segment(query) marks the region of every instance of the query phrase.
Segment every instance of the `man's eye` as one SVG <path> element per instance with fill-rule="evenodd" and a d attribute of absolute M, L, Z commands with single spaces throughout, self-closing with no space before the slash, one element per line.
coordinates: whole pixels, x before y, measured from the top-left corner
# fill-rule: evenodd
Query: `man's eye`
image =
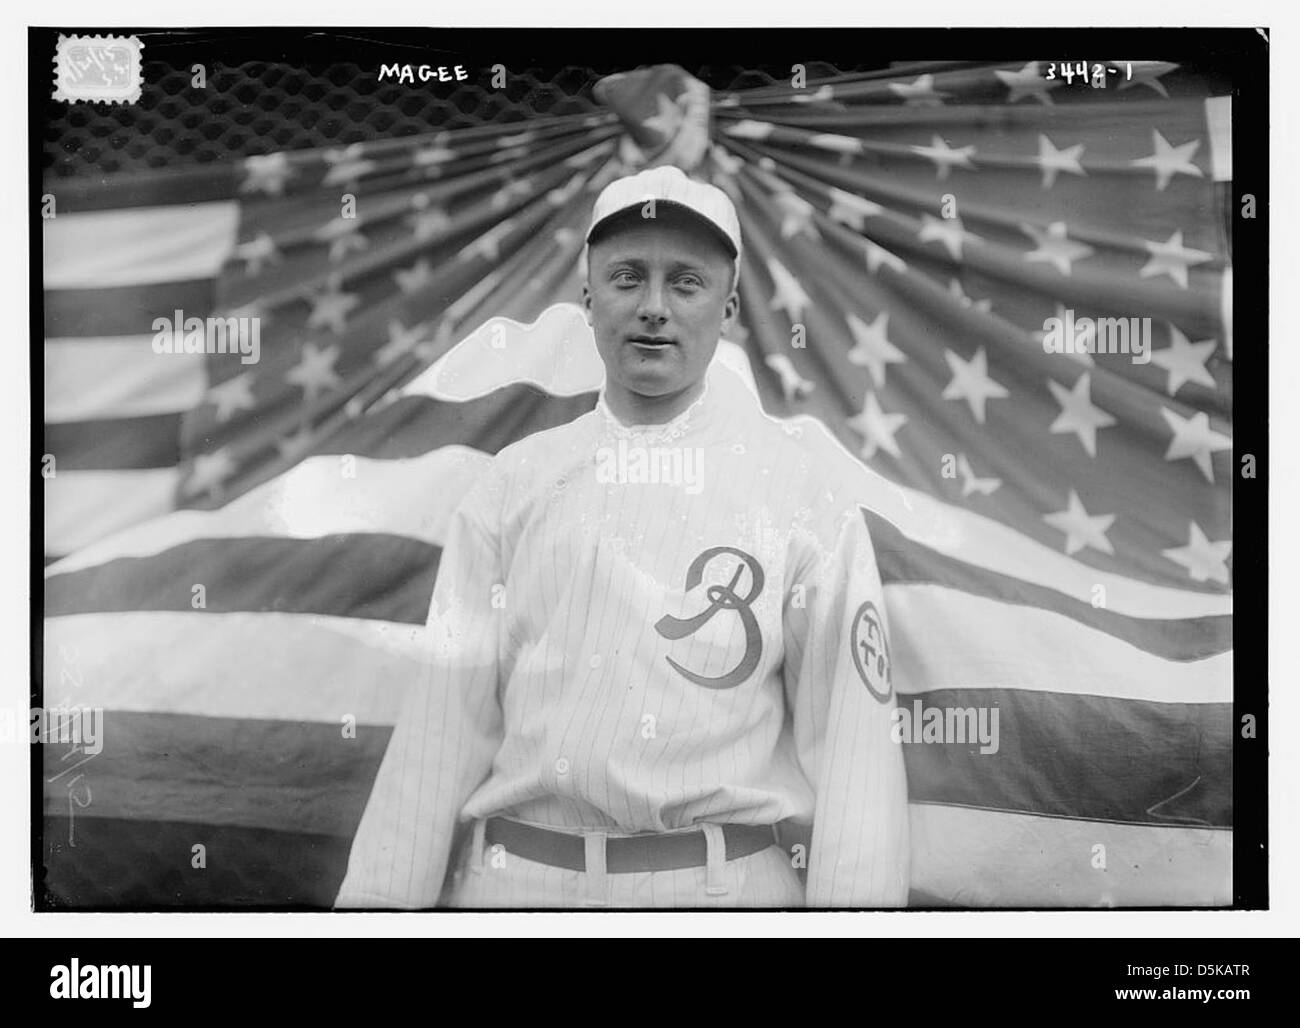
<path fill-rule="evenodd" d="M 697 289 L 702 286 L 702 282 L 698 277 L 691 275 L 682 276 L 677 279 L 675 284 L 681 287 L 689 289 Z"/>
<path fill-rule="evenodd" d="M 615 273 L 611 280 L 617 285 L 623 285 L 634 284 L 637 280 L 635 274 L 630 271 L 624 270 Z"/>

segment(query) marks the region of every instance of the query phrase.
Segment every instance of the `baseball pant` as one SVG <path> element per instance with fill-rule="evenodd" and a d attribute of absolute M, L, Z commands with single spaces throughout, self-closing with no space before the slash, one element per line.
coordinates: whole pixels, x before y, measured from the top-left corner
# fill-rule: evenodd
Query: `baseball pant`
<path fill-rule="evenodd" d="M 487 845 L 483 838 L 483 822 L 478 822 L 455 870 L 449 898 L 451 907 L 469 909 L 513 908 L 518 909 L 563 908 L 569 909 L 724 908 L 803 908 L 805 891 L 787 852 L 774 845 L 748 856 L 726 861 L 721 829 L 715 825 L 704 826 L 708 848 L 708 865 L 670 870 L 608 873 L 603 870 L 603 833 L 586 833 L 587 870 L 579 871 L 540 863 L 514 855 L 499 845 Z"/>

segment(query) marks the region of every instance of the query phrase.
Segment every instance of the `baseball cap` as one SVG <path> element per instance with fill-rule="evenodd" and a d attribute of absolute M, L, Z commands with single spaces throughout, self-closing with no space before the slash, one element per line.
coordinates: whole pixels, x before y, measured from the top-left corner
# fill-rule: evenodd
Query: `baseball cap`
<path fill-rule="evenodd" d="M 588 244 L 599 228 L 614 219 L 634 210 L 638 211 L 653 199 L 657 208 L 661 206 L 669 207 L 693 217 L 714 232 L 732 257 L 739 263 L 741 248 L 741 236 L 738 218 L 734 205 L 725 192 L 715 186 L 689 178 L 680 168 L 672 165 L 663 165 L 615 180 L 604 188 L 595 201 L 592 220 L 585 239 Z"/>

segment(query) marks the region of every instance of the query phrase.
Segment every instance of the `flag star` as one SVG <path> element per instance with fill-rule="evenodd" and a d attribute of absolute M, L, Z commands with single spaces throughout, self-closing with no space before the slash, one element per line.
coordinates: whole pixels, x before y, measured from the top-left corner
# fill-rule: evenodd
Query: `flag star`
<path fill-rule="evenodd" d="M 1211 429 L 1206 411 L 1199 411 L 1186 420 L 1167 408 L 1161 407 L 1161 414 L 1174 433 L 1165 456 L 1166 461 L 1191 457 L 1209 482 L 1214 482 L 1211 456 L 1214 451 L 1231 449 L 1232 439 Z"/>
<path fill-rule="evenodd" d="M 1086 365 L 1095 365 L 1093 355 L 1085 350 L 1071 349 L 1061 354 Z M 1062 303 L 1056 302 L 1054 317 L 1064 325 L 1067 317 L 1066 309 Z M 1041 346 L 1048 333 L 1045 328 L 1034 333 Z"/>
<path fill-rule="evenodd" d="M 415 347 L 414 351 L 418 358 L 429 361 L 435 360 L 446 352 L 452 341 L 452 322 L 446 319 L 440 321 L 436 330 L 431 338 L 427 338 Z"/>
<path fill-rule="evenodd" d="M 459 251 L 459 256 L 463 257 L 473 255 L 478 255 L 489 261 L 499 261 L 499 249 L 504 237 L 512 231 L 515 226 L 512 220 L 506 219 L 482 234 Z"/>
<path fill-rule="evenodd" d="M 272 322 L 275 316 L 269 313 L 262 300 L 255 300 L 237 307 L 230 308 L 221 315 L 225 317 L 244 318 L 257 318 L 260 323 L 260 328 L 264 329 Z"/>
<path fill-rule="evenodd" d="M 201 453 L 196 456 L 189 476 L 185 481 L 183 488 L 184 494 L 190 496 L 219 493 L 223 483 L 235 473 L 236 466 L 226 449 L 222 448 L 210 453 Z"/>
<path fill-rule="evenodd" d="M 312 342 L 303 345 L 300 362 L 285 374 L 286 381 L 299 386 L 304 389 L 306 401 L 310 402 L 318 395 L 328 389 L 342 387 L 343 381 L 334 370 L 333 365 L 340 355 L 340 348 L 336 345 L 320 350 Z"/>
<path fill-rule="evenodd" d="M 374 357 L 376 364 L 380 367 L 386 367 L 407 353 L 413 351 L 426 334 L 420 325 L 407 330 L 398 319 L 391 319 L 388 324 L 388 342 L 376 351 Z"/>
<path fill-rule="evenodd" d="M 565 248 L 571 245 L 576 241 L 581 238 L 576 230 L 567 226 L 558 227 L 552 234 L 552 238 L 559 248 Z"/>
<path fill-rule="evenodd" d="M 237 245 L 235 249 L 235 257 L 246 262 L 245 275 L 256 275 L 260 273 L 264 262 L 275 264 L 281 263 L 281 257 L 270 235 L 262 231 L 253 239 Z"/>
<path fill-rule="evenodd" d="M 490 206 L 495 210 L 502 210 L 508 207 L 517 200 L 531 196 L 534 188 L 533 181 L 529 178 L 513 179 L 506 182 L 490 196 Z"/>
<path fill-rule="evenodd" d="M 1085 244 L 1068 238 L 1066 222 L 1054 222 L 1047 226 L 1046 230 L 1033 225 L 1022 223 L 1021 227 L 1024 232 L 1034 238 L 1038 248 L 1025 254 L 1024 259 L 1028 261 L 1050 263 L 1063 275 L 1070 275 L 1072 271 L 1072 261 L 1085 259 L 1095 252 L 1093 248 Z"/>
<path fill-rule="evenodd" d="M 710 152 L 714 162 L 722 173 L 729 176 L 733 176 L 739 173 L 745 162 L 742 158 L 732 155 L 720 145 L 715 144 Z"/>
<path fill-rule="evenodd" d="M 671 140 L 676 136 L 685 117 L 682 101 L 686 99 L 685 93 L 674 99 L 667 98 L 666 94 L 660 93 L 656 95 L 657 113 L 642 120 L 642 125 L 661 134 L 665 140 Z"/>
<path fill-rule="evenodd" d="M 868 240 L 864 240 L 864 249 L 868 272 L 874 275 L 882 264 L 887 265 L 897 272 L 902 273 L 906 271 L 906 263 L 894 253 Z"/>
<path fill-rule="evenodd" d="M 547 192 L 545 197 L 547 203 L 557 207 L 562 207 L 583 189 L 585 181 L 581 175 L 575 174 L 569 178 L 564 185 L 553 188 Z"/>
<path fill-rule="evenodd" d="M 413 293 L 426 287 L 432 283 L 434 277 L 431 265 L 426 258 L 421 258 L 408 269 L 398 269 L 392 274 L 400 291 L 404 294 Z"/>
<path fill-rule="evenodd" d="M 1211 542 L 1197 523 L 1192 520 L 1189 524 L 1189 543 L 1185 546 L 1161 550 L 1166 558 L 1185 568 L 1195 582 L 1213 581 L 1227 585 L 1229 577 L 1226 561 L 1231 552 L 1233 544 L 1231 540 Z"/>
<path fill-rule="evenodd" d="M 1177 230 L 1164 244 L 1144 240 L 1143 244 L 1152 256 L 1139 272 L 1140 277 L 1144 278 L 1160 274 L 1167 274 L 1183 289 L 1188 288 L 1188 267 L 1209 261 L 1214 256 L 1210 253 L 1184 247 L 1182 230 Z"/>
<path fill-rule="evenodd" d="M 319 229 L 312 233 L 312 238 L 319 242 L 329 242 L 329 258 L 332 263 L 342 260 L 350 251 L 367 249 L 369 242 L 360 232 L 361 222 L 355 218 L 345 218 L 340 216 L 332 219 Z"/>
<path fill-rule="evenodd" d="M 888 86 L 906 105 L 915 106 L 941 106 L 944 98 L 951 95 L 946 93 L 935 91 L 934 86 L 934 77 L 931 73 L 919 76 L 913 83 L 892 83 Z"/>
<path fill-rule="evenodd" d="M 980 478 L 975 475 L 967 457 L 962 453 L 957 456 L 957 469 L 962 478 L 962 496 L 966 497 L 978 491 L 981 495 L 990 495 L 1002 486 L 1002 479 L 993 477 Z"/>
<path fill-rule="evenodd" d="M 960 217 L 948 218 L 936 218 L 925 212 L 922 216 L 923 223 L 919 233 L 920 242 L 938 241 L 946 248 L 954 261 L 962 260 L 963 246 L 965 242 L 983 242 L 979 237 L 965 230 Z"/>
<path fill-rule="evenodd" d="M 534 141 L 537 134 L 529 129 L 521 133 L 499 136 L 495 145 L 501 149 L 526 146 Z"/>
<path fill-rule="evenodd" d="M 770 257 L 767 261 L 767 268 L 774 284 L 774 293 L 770 305 L 771 310 L 784 310 L 792 324 L 800 321 L 804 309 L 812 302 L 799 282 L 776 258 Z"/>
<path fill-rule="evenodd" d="M 1135 61 L 1133 62 L 1116 62 L 1116 64 L 1132 65 L 1132 78 L 1124 77 L 1120 79 L 1118 86 L 1120 90 L 1146 85 L 1167 100 L 1169 96 L 1166 87 L 1158 79 L 1177 68 L 1178 64 L 1154 61 Z"/>
<path fill-rule="evenodd" d="M 296 461 L 307 454 L 313 443 L 313 434 L 309 425 L 302 425 L 293 435 L 284 437 L 278 440 L 275 444 L 283 459 Z"/>
<path fill-rule="evenodd" d="M 239 187 L 240 192 L 262 191 L 269 195 L 282 195 L 286 181 L 295 174 L 285 153 L 277 152 L 272 154 L 247 157 L 242 164 L 246 177 Z"/>
<path fill-rule="evenodd" d="M 723 129 L 723 134 L 740 139 L 757 140 L 764 140 L 774 131 L 775 127 L 772 123 L 746 119 L 732 123 Z"/>
<path fill-rule="evenodd" d="M 827 84 L 810 93 L 805 90 L 797 91 L 790 97 L 791 102 L 800 103 L 810 103 L 830 101 L 834 95 L 833 88 Z"/>
<path fill-rule="evenodd" d="M 963 307 L 972 308 L 983 313 L 990 313 L 993 299 L 987 298 L 975 300 L 965 294 L 958 278 L 951 278 L 948 291 Z"/>
<path fill-rule="evenodd" d="M 869 326 L 852 312 L 847 315 L 847 323 L 855 341 L 855 346 L 848 354 L 848 360 L 854 364 L 867 367 L 877 388 L 883 386 L 888 364 L 906 362 L 906 355 L 887 339 L 889 312 L 881 311 Z"/>
<path fill-rule="evenodd" d="M 908 148 L 913 152 L 935 162 L 937 178 L 941 180 L 947 178 L 953 166 L 958 166 L 975 170 L 970 158 L 975 152 L 975 147 L 970 145 L 957 149 L 952 148 L 937 134 L 932 136 L 932 144 L 928 147 L 913 145 Z"/>
<path fill-rule="evenodd" d="M 457 156 L 456 150 L 437 144 L 414 151 L 413 160 L 414 165 L 421 167 L 435 166 L 455 160 Z"/>
<path fill-rule="evenodd" d="M 1145 167 L 1154 168 L 1156 175 L 1156 189 L 1162 192 L 1175 174 L 1181 173 L 1200 178 L 1204 178 L 1204 173 L 1199 167 L 1192 163 L 1191 159 L 1200 145 L 1200 140 L 1194 140 L 1176 147 L 1170 145 L 1159 131 L 1153 129 L 1152 133 L 1155 151 L 1151 156 L 1130 161 L 1136 167 Z"/>
<path fill-rule="evenodd" d="M 1106 554 L 1114 554 L 1114 549 L 1105 534 L 1115 520 L 1115 514 L 1099 515 L 1089 515 L 1083 506 L 1075 490 L 1071 489 L 1067 509 L 1043 516 L 1043 521 L 1066 534 L 1065 553 L 1071 556 L 1088 545 Z"/>
<path fill-rule="evenodd" d="M 836 153 L 843 157 L 851 158 L 862 153 L 865 149 L 862 140 L 851 136 L 833 133 L 819 133 L 807 137 L 806 145 Z"/>
<path fill-rule="evenodd" d="M 253 410 L 256 406 L 251 389 L 253 378 L 252 372 L 245 372 L 209 388 L 205 400 L 216 405 L 215 418 L 220 423 L 227 421 L 238 410 Z"/>
<path fill-rule="evenodd" d="M 963 360 L 950 350 L 945 350 L 944 355 L 953 377 L 942 393 L 942 398 L 951 400 L 962 399 L 967 401 L 973 415 L 979 424 L 985 424 L 985 402 L 991 398 L 1006 398 L 1010 394 L 1003 386 L 990 378 L 987 371 L 987 358 L 984 347 L 980 347 L 969 362 Z"/>
<path fill-rule="evenodd" d="M 1169 324 L 1171 346 L 1151 353 L 1149 362 L 1168 372 L 1167 392 L 1173 397 L 1181 386 L 1189 381 L 1212 388 L 1216 385 L 1215 380 L 1205 367 L 1206 362 L 1217 346 L 1216 340 L 1210 339 L 1192 344 L 1178 328 Z"/>
<path fill-rule="evenodd" d="M 1075 432 L 1090 457 L 1096 458 L 1096 432 L 1098 428 L 1110 427 L 1118 422 L 1116 418 L 1092 404 L 1090 397 L 1090 372 L 1084 372 L 1070 390 L 1052 380 L 1048 379 L 1048 386 L 1062 410 L 1049 429 L 1052 433 Z"/>
<path fill-rule="evenodd" d="M 813 221 L 816 208 L 810 203 L 790 190 L 782 190 L 775 193 L 772 198 L 782 216 L 780 232 L 783 239 L 789 239 L 799 232 L 808 235 L 815 239 L 820 239 L 820 234 Z"/>
<path fill-rule="evenodd" d="M 878 450 L 882 449 L 897 459 L 901 459 L 901 452 L 893 435 L 909 420 L 902 414 L 884 412 L 880 407 L 875 392 L 868 392 L 862 412 L 854 417 L 847 419 L 846 424 L 864 437 L 864 443 L 860 453 L 863 459 L 873 459 Z"/>
<path fill-rule="evenodd" d="M 808 395 L 814 388 L 814 383 L 800 376 L 789 356 L 784 354 L 770 354 L 765 359 L 765 364 L 778 376 L 785 400 L 790 402 Z"/>
<path fill-rule="evenodd" d="M 1039 152 L 1036 161 L 1043 173 L 1042 189 L 1051 189 L 1059 171 L 1082 176 L 1087 176 L 1079 161 L 1084 149 L 1084 144 L 1077 144 L 1066 149 L 1058 149 L 1045 133 L 1038 136 Z"/>
<path fill-rule="evenodd" d="M 1009 88 L 1010 92 L 1006 103 L 1014 103 L 1028 96 L 1032 96 L 1044 104 L 1051 106 L 1054 102 L 1049 94 L 1050 90 L 1058 88 L 1064 84 L 1060 79 L 1047 79 L 1040 70 L 1040 62 L 1035 61 L 1025 65 L 1017 72 L 998 70 L 994 73 L 1003 84 Z"/>
<path fill-rule="evenodd" d="M 831 204 L 827 213 L 829 218 L 842 224 L 848 225 L 860 233 L 864 230 L 864 217 L 880 215 L 885 211 L 881 205 L 849 192 L 831 186 L 829 193 Z"/>
<path fill-rule="evenodd" d="M 335 286 L 327 291 L 318 294 L 311 300 L 313 307 L 307 319 L 307 327 L 312 328 L 328 326 L 336 333 L 343 333 L 345 326 L 347 314 L 360 303 L 360 297 L 356 294 L 339 292 Z"/>
<path fill-rule="evenodd" d="M 323 186 L 346 184 L 353 184 L 360 178 L 378 167 L 376 162 L 362 156 L 366 144 L 356 143 L 345 148 L 328 150 L 324 156 L 325 161 L 332 166 L 320 184 Z"/>
<path fill-rule="evenodd" d="M 406 221 L 412 228 L 417 241 L 425 241 L 445 234 L 452 224 L 451 220 L 443 209 L 439 207 L 426 207 L 422 204 L 416 204 L 418 210 L 414 213 L 407 216 Z"/>

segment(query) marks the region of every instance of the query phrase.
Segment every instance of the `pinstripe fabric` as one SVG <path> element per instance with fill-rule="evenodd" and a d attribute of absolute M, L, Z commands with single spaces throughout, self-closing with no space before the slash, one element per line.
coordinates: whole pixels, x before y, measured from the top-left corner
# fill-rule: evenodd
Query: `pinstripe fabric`
<path fill-rule="evenodd" d="M 730 372 L 714 366 L 702 399 L 667 426 L 622 427 L 603 405 L 565 426 L 537 434 L 504 449 L 452 518 L 427 623 L 428 675 L 399 720 L 357 834 L 338 906 L 431 906 L 441 890 L 457 823 L 499 814 L 555 828 L 630 833 L 671 831 L 704 822 L 771 824 L 787 819 L 814 823 L 807 892 L 809 906 L 901 906 L 907 894 L 905 785 L 901 751 L 888 737 L 893 698 L 876 699 L 853 659 L 854 625 L 867 601 L 884 617 L 880 579 L 865 522 L 853 498 L 801 443 L 797 430 L 764 416 L 755 397 Z M 682 484 L 610 483 L 596 469 L 621 444 L 633 450 L 682 449 L 702 460 L 698 491 Z M 676 638 L 662 630 L 667 622 L 694 618 L 716 607 Z M 672 902 L 702 906 L 703 892 Z M 693 564 L 700 579 L 688 589 Z"/>

